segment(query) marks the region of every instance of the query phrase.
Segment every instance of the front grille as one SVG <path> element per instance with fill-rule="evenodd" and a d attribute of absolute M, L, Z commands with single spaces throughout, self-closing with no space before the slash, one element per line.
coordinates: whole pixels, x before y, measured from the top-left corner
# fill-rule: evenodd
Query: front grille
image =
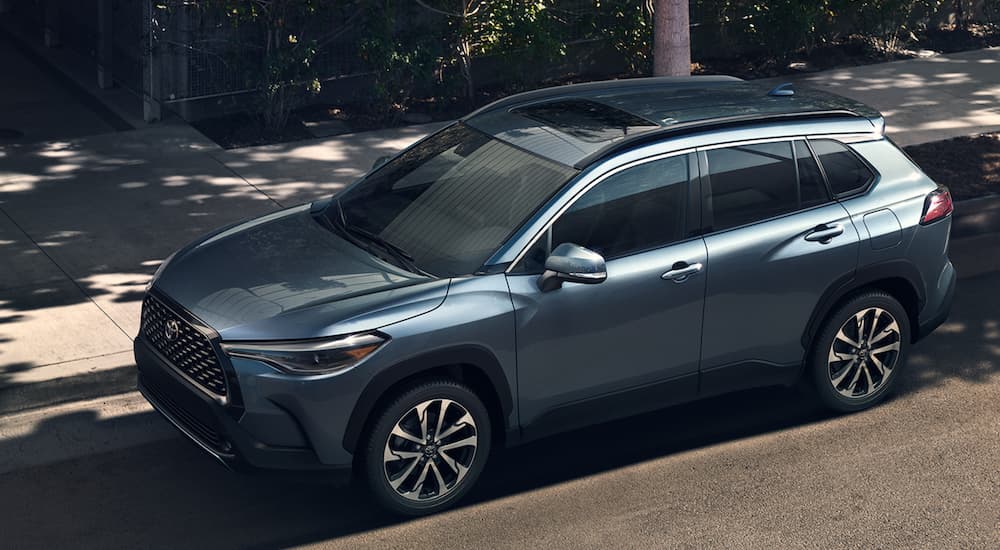
<path fill-rule="evenodd" d="M 174 400 L 168 396 L 167 392 L 163 391 L 146 378 L 141 378 L 141 386 L 157 404 L 171 417 L 192 435 L 196 437 L 203 443 L 220 452 L 227 452 L 229 446 L 216 430 L 187 411 Z"/>
<path fill-rule="evenodd" d="M 141 323 L 141 331 L 146 340 L 177 369 L 186 375 L 190 379 L 215 395 L 226 397 L 227 391 L 224 372 L 213 347 L 207 338 L 190 324 L 175 314 L 159 300 L 148 294 L 143 301 Z"/>

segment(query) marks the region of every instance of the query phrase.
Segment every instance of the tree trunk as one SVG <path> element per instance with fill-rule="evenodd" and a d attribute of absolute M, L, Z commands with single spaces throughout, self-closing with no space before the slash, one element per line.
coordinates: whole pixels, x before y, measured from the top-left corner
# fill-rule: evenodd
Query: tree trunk
<path fill-rule="evenodd" d="M 689 76 L 691 63 L 689 19 L 689 7 L 688 0 L 656 0 L 655 5 L 653 33 L 654 46 L 653 51 L 653 75 L 658 76 Z"/>
<path fill-rule="evenodd" d="M 466 98 L 471 108 L 475 106 L 475 95 L 476 90 L 472 72 L 472 46 L 470 42 L 467 38 L 461 38 L 459 45 L 459 65 L 461 74 L 465 82 L 465 88 Z"/>

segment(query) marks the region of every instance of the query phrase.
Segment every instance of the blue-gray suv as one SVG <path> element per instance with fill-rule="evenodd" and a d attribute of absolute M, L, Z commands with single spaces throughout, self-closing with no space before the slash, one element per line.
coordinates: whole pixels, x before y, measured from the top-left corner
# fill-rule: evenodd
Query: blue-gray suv
<path fill-rule="evenodd" d="M 899 381 L 909 346 L 944 322 L 951 304 L 957 277 L 948 257 L 952 199 L 885 136 L 883 117 L 865 105 L 829 94 L 781 86 L 772 90 L 726 76 L 601 82 L 540 90 L 497 101 L 419 141 L 332 198 L 283 210 L 219 230 L 180 250 L 160 266 L 145 297 L 135 350 L 140 389 L 156 409 L 207 452 L 232 467 L 354 471 L 382 504 L 401 514 L 426 514 L 452 505 L 472 488 L 493 448 L 699 398 L 751 387 L 802 384 L 822 404 L 839 411 L 858 411 L 881 401 Z"/>

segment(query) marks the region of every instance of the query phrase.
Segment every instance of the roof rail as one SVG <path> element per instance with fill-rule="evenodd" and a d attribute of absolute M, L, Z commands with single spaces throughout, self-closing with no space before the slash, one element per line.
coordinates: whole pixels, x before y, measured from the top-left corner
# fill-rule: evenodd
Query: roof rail
<path fill-rule="evenodd" d="M 622 140 L 615 142 L 592 153 L 574 164 L 574 168 L 580 170 L 611 155 L 636 146 L 668 137 L 672 137 L 707 130 L 749 124 L 761 124 L 782 121 L 846 118 L 869 120 L 868 118 L 848 110 L 825 110 L 823 111 L 809 111 L 763 115 L 741 115 L 704 119 L 671 125 L 629 136 Z"/>
<path fill-rule="evenodd" d="M 683 77 L 650 77 L 595 81 L 544 88 L 520 93 L 502 98 L 484 106 L 464 116 L 461 120 L 466 120 L 493 111 L 519 106 L 524 103 L 532 103 L 541 101 L 582 97 L 581 94 L 598 91 L 646 87 L 656 87 L 663 90 L 685 86 L 698 85 L 713 85 L 737 83 L 744 81 L 736 77 L 721 75 L 700 75 Z"/>

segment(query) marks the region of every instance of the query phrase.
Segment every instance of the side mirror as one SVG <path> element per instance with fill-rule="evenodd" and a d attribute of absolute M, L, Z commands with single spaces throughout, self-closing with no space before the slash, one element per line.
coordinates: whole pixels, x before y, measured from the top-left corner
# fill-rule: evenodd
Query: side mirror
<path fill-rule="evenodd" d="M 607 279 L 606 264 L 604 259 L 600 254 L 581 246 L 570 243 L 563 243 L 556 247 L 545 261 L 545 270 L 538 280 L 539 287 L 544 293 L 561 287 L 563 282 L 570 282 L 586 284 L 598 284 Z"/>
<path fill-rule="evenodd" d="M 376 170 L 385 164 L 390 160 L 391 156 L 387 155 L 384 155 L 377 158 L 374 162 L 372 166 L 371 171 L 375 171 Z"/>

